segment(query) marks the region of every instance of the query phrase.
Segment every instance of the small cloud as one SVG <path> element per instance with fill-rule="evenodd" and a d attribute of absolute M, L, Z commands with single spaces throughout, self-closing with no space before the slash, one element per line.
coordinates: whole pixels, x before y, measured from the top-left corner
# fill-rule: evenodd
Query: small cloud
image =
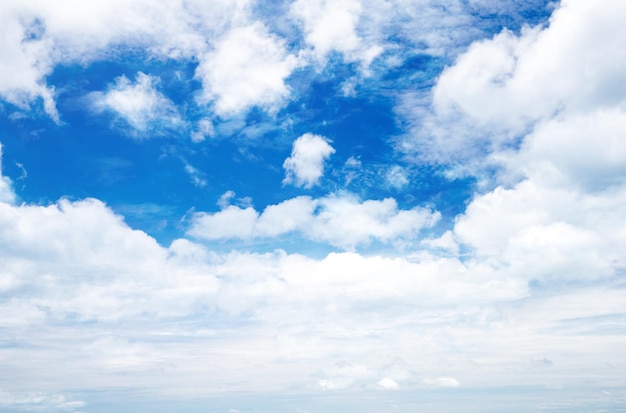
<path fill-rule="evenodd" d="M 233 203 L 240 207 L 246 208 L 252 206 L 252 199 L 249 197 L 236 198 L 236 194 L 233 190 L 228 190 L 218 198 L 217 205 L 223 210 L 230 206 Z"/>
<path fill-rule="evenodd" d="M 325 160 L 329 158 L 336 150 L 329 144 L 327 139 L 321 136 L 308 133 L 298 138 L 293 144 L 291 156 L 285 160 L 283 165 L 286 175 L 283 184 L 292 184 L 306 188 L 310 188 L 318 184 L 324 172 Z"/>
<path fill-rule="evenodd" d="M 178 113 L 173 103 L 156 89 L 161 80 L 157 77 L 147 75 L 142 72 L 138 72 L 135 82 L 131 82 L 127 77 L 123 76 L 116 78 L 114 83 L 107 92 L 96 92 L 89 95 L 93 106 L 97 112 L 112 111 L 133 128 L 133 132 L 152 132 L 163 134 L 156 128 L 161 126 L 172 127 L 182 122 Z"/>
<path fill-rule="evenodd" d="M 385 377 L 378 382 L 377 385 L 379 388 L 387 390 L 395 390 L 399 388 L 399 384 L 391 378 Z"/>
<path fill-rule="evenodd" d="M 219 198 L 217 204 L 221 209 L 226 209 L 231 204 L 231 200 L 235 197 L 235 192 L 231 190 L 229 190 L 222 194 Z"/>
<path fill-rule="evenodd" d="M 433 386 L 451 388 L 455 388 L 460 386 L 460 384 L 455 378 L 449 377 L 438 377 L 440 378 L 430 379 L 424 379 L 424 383 Z"/>
<path fill-rule="evenodd" d="M 388 170 L 385 176 L 385 179 L 388 185 L 395 189 L 399 190 L 405 187 L 409 183 L 409 179 L 408 179 L 406 170 L 400 166 L 396 165 Z"/>
<path fill-rule="evenodd" d="M 185 170 L 191 179 L 193 184 L 197 187 L 204 187 L 207 185 L 207 181 L 205 177 L 205 174 L 193 166 L 186 162 L 185 163 Z"/>
<path fill-rule="evenodd" d="M 196 130 L 191 133 L 191 138 L 192 142 L 196 143 L 204 141 L 208 137 L 214 137 L 215 133 L 213 124 L 210 119 L 205 119 L 200 120 L 197 124 Z"/>
<path fill-rule="evenodd" d="M 16 197 L 12 187 L 12 182 L 9 178 L 2 175 L 2 146 L 0 143 L 0 202 L 8 203 L 11 204 L 15 202 Z"/>

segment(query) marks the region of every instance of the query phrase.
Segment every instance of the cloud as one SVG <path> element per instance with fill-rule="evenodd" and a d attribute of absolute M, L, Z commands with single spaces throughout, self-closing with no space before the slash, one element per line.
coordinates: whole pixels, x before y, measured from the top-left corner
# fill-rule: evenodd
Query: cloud
<path fill-rule="evenodd" d="M 278 250 L 270 253 L 231 252 L 219 253 L 183 238 L 164 248 L 142 231 L 134 230 L 100 201 L 88 199 L 74 202 L 63 200 L 50 206 L 0 204 L 0 325 L 16 343 L 0 348 L 5 375 L 17 378 L 6 391 L 16 388 L 56 388 L 91 389 L 105 386 L 140 387 L 168 394 L 206 395 L 207 384 L 220 391 L 265 390 L 358 389 L 393 388 L 391 380 L 403 388 L 419 388 L 430 377 L 441 377 L 442 364 L 463 385 L 498 384 L 514 370 L 520 383 L 531 384 L 548 379 L 545 372 L 528 369 L 528 361 L 545 357 L 555 361 L 548 378 L 562 383 L 573 383 L 579 372 L 591 366 L 609 377 L 618 374 L 606 367 L 597 368 L 599 354 L 621 357 L 623 345 L 618 336 L 598 333 L 592 319 L 623 313 L 624 289 L 609 283 L 580 289 L 565 282 L 558 294 L 533 294 L 527 277 L 500 263 L 478 257 L 442 257 L 424 252 L 394 257 L 343 252 L 315 258 Z M 344 194 L 318 199 L 298 197 L 267 208 L 262 212 L 227 204 L 213 223 L 218 236 L 271 236 L 291 230 L 346 247 L 369 239 L 388 240 L 411 235 L 434 217 L 431 211 L 399 210 L 393 200 L 361 202 Z M 433 379 L 432 386 L 454 385 L 451 379 Z M 68 364 L 77 370 L 75 374 L 58 376 Z M 563 272 L 564 280 L 576 280 L 577 273 Z M 577 355 L 565 362 L 562 353 Z M 397 357 L 405 362 L 389 362 Z"/>
<path fill-rule="evenodd" d="M 207 182 L 205 174 L 197 168 L 193 166 L 187 162 L 183 160 L 185 167 L 185 171 L 189 176 L 193 184 L 197 187 L 201 188 L 206 186 L 208 182 Z"/>
<path fill-rule="evenodd" d="M 472 248 L 475 256 L 505 265 L 511 273 L 544 279 L 565 277 L 582 280 L 611 278 L 619 274 L 626 260 L 622 252 L 626 246 L 624 216 L 618 206 L 624 202 L 626 190 L 625 168 L 626 154 L 620 137 L 626 124 L 625 95 L 613 92 L 623 89 L 623 73 L 614 70 L 624 56 L 612 56 L 618 39 L 626 39 L 626 33 L 613 12 L 587 1 L 565 1 L 554 13 L 547 27 L 526 28 L 518 37 L 506 30 L 489 40 L 476 43 L 442 74 L 435 89 L 434 104 L 443 126 L 448 112 L 460 116 L 465 124 L 492 140 L 485 150 L 488 162 L 499 169 L 493 189 L 476 195 L 456 221 L 454 233 L 457 242 Z M 520 144 L 503 144 L 514 137 Z M 467 134 L 471 146 L 473 137 Z M 571 30 L 575 23 L 580 29 Z M 615 8 L 624 9 L 621 3 Z"/>
<path fill-rule="evenodd" d="M 621 23 L 621 17 L 626 11 L 621 1 L 611 2 L 612 7 L 605 7 L 578 0 L 565 1 L 553 12 L 548 26 L 524 27 L 519 35 L 505 29 L 490 39 L 474 42 L 467 51 L 459 55 L 455 63 L 444 70 L 433 90 L 431 111 L 424 109 L 424 105 L 407 95 L 401 112 L 416 122 L 412 134 L 403 141 L 404 149 L 418 154 L 421 159 L 438 163 L 459 162 L 472 163 L 470 169 L 480 166 L 471 161 L 513 145 L 539 122 L 547 121 L 556 116 L 577 115 L 601 108 L 607 109 L 622 104 L 625 93 L 626 75 L 617 68 L 626 66 L 626 56 L 615 52 L 626 37 L 626 30 Z"/>
<path fill-rule="evenodd" d="M 385 377 L 378 382 L 378 386 L 383 389 L 388 390 L 395 390 L 399 388 L 399 386 L 397 382 L 391 378 Z"/>
<path fill-rule="evenodd" d="M 377 45 L 366 46 L 357 32 L 357 28 L 362 10 L 362 3 L 357 0 L 328 1 L 324 0 L 307 1 L 299 0 L 291 4 L 290 13 L 296 20 L 302 24 L 306 43 L 311 46 L 316 57 L 320 61 L 324 61 L 331 51 L 336 51 L 343 54 L 345 61 L 362 61 L 366 67 L 382 52 L 382 48 Z"/>
<path fill-rule="evenodd" d="M 291 156 L 284 161 L 283 166 L 286 174 L 283 184 L 292 184 L 306 188 L 310 188 L 319 183 L 324 171 L 325 161 L 336 151 L 330 145 L 327 139 L 321 136 L 308 133 L 296 139 L 293 144 Z"/>
<path fill-rule="evenodd" d="M 425 379 L 424 382 L 429 385 L 432 385 L 440 387 L 447 387 L 452 388 L 461 386 L 460 385 L 460 384 L 455 378 L 449 377 L 438 377 L 440 378 L 430 379 Z"/>
<path fill-rule="evenodd" d="M 16 198 L 15 194 L 12 187 L 12 182 L 9 178 L 2 175 L 2 146 L 0 143 L 0 202 L 8 203 L 10 204 L 15 202 Z"/>
<path fill-rule="evenodd" d="M 10 409 L 16 409 L 26 411 L 47 411 L 70 412 L 79 412 L 81 408 L 85 407 L 85 401 L 77 400 L 65 394 L 51 394 L 43 392 L 10 392 L 0 389 L 0 406 Z"/>
<path fill-rule="evenodd" d="M 192 142 L 197 143 L 204 141 L 208 137 L 213 137 L 215 134 L 214 126 L 210 119 L 201 119 L 197 124 L 196 130 L 191 133 L 191 138 Z"/>
<path fill-rule="evenodd" d="M 245 111 L 254 106 L 259 106 L 270 112 L 276 112 L 289 97 L 289 90 L 284 81 L 299 64 L 297 57 L 287 53 L 284 40 L 270 33 L 264 24 L 256 22 L 246 26 L 233 28 L 215 43 L 215 50 L 203 57 L 196 71 L 196 76 L 203 82 L 204 88 L 203 100 L 214 101 L 214 110 L 217 115 L 225 117 Z"/>
<path fill-rule="evenodd" d="M 359 201 L 354 195 L 346 194 L 331 195 L 317 199 L 304 196 L 289 199 L 278 204 L 267 206 L 261 214 L 251 207 L 243 208 L 231 205 L 216 213 L 194 213 L 188 234 L 203 240 L 268 238 L 277 237 L 290 233 L 296 233 L 309 240 L 325 243 L 344 249 L 353 249 L 361 245 L 367 245 L 373 240 L 385 243 L 392 243 L 415 238 L 421 229 L 435 225 L 440 215 L 424 208 L 415 208 L 408 210 L 399 210 L 395 199 Z"/>
<path fill-rule="evenodd" d="M 138 71 L 134 84 L 124 76 L 116 78 L 115 83 L 105 92 L 96 92 L 89 95 L 95 110 L 99 111 L 110 110 L 126 121 L 134 129 L 132 133 L 139 132 L 143 138 L 147 133 L 162 134 L 161 128 L 172 128 L 180 125 L 182 121 L 174 104 L 155 88 L 161 80 L 157 77 L 150 76 Z"/>
<path fill-rule="evenodd" d="M 385 180 L 388 185 L 396 190 L 400 190 L 406 186 L 409 182 L 406 169 L 398 165 L 394 165 L 386 171 L 385 176 Z"/>

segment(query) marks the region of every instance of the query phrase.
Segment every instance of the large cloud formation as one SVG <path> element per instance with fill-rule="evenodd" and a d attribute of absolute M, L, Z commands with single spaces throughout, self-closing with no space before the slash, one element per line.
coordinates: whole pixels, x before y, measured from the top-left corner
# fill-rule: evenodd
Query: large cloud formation
<path fill-rule="evenodd" d="M 471 45 L 437 80 L 428 109 L 403 107 L 398 111 L 415 123 L 402 143 L 418 160 L 440 164 L 455 173 L 484 175 L 484 164 L 495 170 L 442 236 L 426 239 L 422 230 L 434 226 L 442 215 L 428 208 L 401 209 L 395 199 L 363 200 L 347 192 L 290 198 L 261 210 L 225 204 L 219 212 L 194 212 L 187 232 L 194 240 L 179 238 L 166 247 L 146 233 L 133 229 L 99 199 L 61 200 L 51 205 L 19 204 L 10 179 L 0 175 L 0 277 L 1 379 L 0 406 L 37 408 L 35 393 L 18 393 L 25 388 L 43 391 L 38 408 L 82 410 L 82 401 L 54 396 L 65 392 L 124 386 L 175 396 L 249 390 L 307 392 L 352 390 L 385 392 L 406 389 L 514 385 L 624 387 L 626 291 L 623 280 L 626 263 L 626 104 L 625 3 L 618 1 L 596 2 L 569 0 L 562 2 L 545 27 L 525 28 L 518 34 L 506 30 Z M 302 62 L 267 26 L 255 20 L 248 2 L 216 2 L 211 13 L 199 2 L 174 2 L 158 5 L 137 0 L 113 2 L 68 2 L 67 15 L 48 2 L 3 2 L 0 8 L 1 23 L 0 95 L 24 109 L 40 97 L 48 114 L 58 120 L 53 89 L 44 79 L 58 61 L 88 61 L 110 45 L 130 37 L 160 56 L 199 56 L 197 75 L 204 87 L 202 96 L 220 117 L 258 105 L 271 112 L 288 100 L 287 78 Z M 360 43 L 383 44 L 375 30 L 358 30 L 377 23 L 366 11 L 387 7 L 399 14 L 422 2 L 343 2 L 331 7 L 331 2 L 297 3 L 290 9 L 317 64 L 333 51 L 344 53 L 347 61 L 363 60 L 369 48 Z M 147 124 L 143 113 L 154 101 L 168 106 L 149 75 L 138 75 L 136 83 L 122 79 L 101 99 L 137 127 Z M 277 250 L 262 252 L 212 250 L 214 240 L 276 239 L 295 232 L 303 239 L 338 249 L 319 258 Z M 343 42 L 335 44 L 319 30 L 320 21 L 346 15 Z M 315 174 L 302 174 L 295 160 L 292 178 L 304 186 L 315 183 L 331 147 L 316 150 Z M 359 248 L 373 243 L 402 246 L 391 253 L 360 254 Z M 443 40 L 433 39 L 430 49 L 436 50 Z"/>

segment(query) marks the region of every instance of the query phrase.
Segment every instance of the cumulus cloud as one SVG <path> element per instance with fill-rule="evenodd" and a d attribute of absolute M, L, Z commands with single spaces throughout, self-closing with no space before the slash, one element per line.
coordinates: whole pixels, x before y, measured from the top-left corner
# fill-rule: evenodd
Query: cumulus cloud
<path fill-rule="evenodd" d="M 150 76 L 138 71 L 136 81 L 132 82 L 124 76 L 116 78 L 115 83 L 105 92 L 96 92 L 89 95 L 95 111 L 110 110 L 123 119 L 137 132 L 150 132 L 161 134 L 159 128 L 174 127 L 183 123 L 173 103 L 160 92 L 156 88 L 160 81 L 158 77 Z"/>
<path fill-rule="evenodd" d="M 462 383 L 500 383 L 502 375 L 517 370 L 521 383 L 536 383 L 538 373 L 528 369 L 528 360 L 557 357 L 565 351 L 586 357 L 575 357 L 569 362 L 554 363 L 554 377 L 580 377 L 570 373 L 598 363 L 589 353 L 590 346 L 606 354 L 622 354 L 619 339 L 586 333 L 573 340 L 569 329 L 555 339 L 554 326 L 565 328 L 572 317 L 591 320 L 620 313 L 625 297 L 624 290 L 608 285 L 562 292 L 560 296 L 531 296 L 527 277 L 511 274 L 509 268 L 483 260 L 468 260 L 424 254 L 404 257 L 364 256 L 353 252 L 333 253 L 319 259 L 277 251 L 271 253 L 215 252 L 183 238 L 164 248 L 144 232 L 134 230 L 100 201 L 90 199 L 73 202 L 64 199 L 50 206 L 0 204 L 0 301 L 0 325 L 20 342 L 0 349 L 5 375 L 28 378 L 28 384 L 16 379 L 15 385 L 72 388 L 111 386 L 138 386 L 187 392 L 206 388 L 207 382 L 223 391 L 240 391 L 255 386 L 259 391 L 284 388 L 307 389 L 384 389 L 417 387 L 430 377 L 441 377 L 442 361 Z M 434 216 L 430 211 L 398 210 L 393 200 L 359 202 L 343 195 L 315 200 L 301 196 L 267 208 L 260 214 L 250 208 L 228 206 L 212 222 L 219 236 L 271 235 L 294 229 L 306 234 L 304 227 L 318 228 L 308 235 L 346 246 L 368 238 L 389 239 L 403 235 L 408 227 L 415 231 Z M 360 233 L 340 219 L 359 217 L 358 225 L 372 228 Z M 69 363 L 77 369 L 75 375 L 57 375 Z M 453 387 L 455 380 L 443 378 L 429 384 Z M 37 363 L 25 363 L 33 353 L 37 345 Z M 484 359 L 483 347 L 490 347 L 489 359 Z M 389 361 L 389 357 L 400 357 L 404 362 Z M 255 363 L 249 363 L 252 347 Z"/>
<path fill-rule="evenodd" d="M 432 101 L 433 113 L 426 111 L 408 95 L 402 112 L 418 122 L 413 135 L 403 142 L 405 149 L 419 153 L 422 159 L 443 163 L 480 157 L 514 143 L 538 122 L 550 120 L 557 114 L 575 116 L 592 110 L 620 105 L 625 94 L 626 75 L 617 68 L 626 65 L 626 56 L 614 52 L 626 36 L 620 17 L 626 11 L 620 2 L 611 3 L 613 7 L 605 7 L 578 0 L 563 1 L 549 20 L 549 26 L 525 27 L 519 35 L 505 29 L 491 39 L 476 42 L 442 73 L 433 91 Z"/>
<path fill-rule="evenodd" d="M 408 210 L 401 210 L 394 199 L 360 201 L 356 196 L 349 194 L 336 194 L 317 199 L 304 196 L 292 198 L 275 205 L 268 205 L 261 214 L 251 207 L 242 208 L 230 205 L 221 211 L 214 213 L 199 212 L 194 214 L 188 233 L 196 238 L 208 240 L 231 239 L 244 239 L 276 237 L 293 232 L 313 241 L 326 243 L 344 249 L 353 249 L 360 245 L 366 245 L 375 240 L 386 243 L 413 239 L 421 229 L 435 225 L 440 215 L 424 208 L 415 208 Z"/>
<path fill-rule="evenodd" d="M 216 43 L 215 50 L 207 55 L 197 68 L 196 75 L 205 85 L 205 99 L 214 101 L 215 112 L 220 116 L 228 116 L 245 110 L 254 106 L 260 106 L 273 113 L 280 108 L 289 95 L 289 90 L 284 81 L 299 64 L 297 57 L 287 53 L 285 41 L 270 33 L 267 27 L 258 21 L 247 26 L 234 28 Z"/>
<path fill-rule="evenodd" d="M 317 60 L 324 60 L 331 51 L 336 51 L 342 53 L 345 59 L 349 61 L 361 60 L 367 67 L 382 51 L 382 47 L 374 44 L 367 46 L 356 31 L 362 11 L 362 3 L 358 0 L 329 1 L 323 0 L 308 1 L 298 0 L 291 4 L 290 13 L 298 21 L 302 23 L 306 42 L 312 47 Z"/>
<path fill-rule="evenodd" d="M 564 2 L 553 15 L 547 27 L 527 28 L 518 37 L 505 30 L 492 39 L 474 44 L 457 62 L 443 73 L 435 89 L 434 102 L 440 114 L 449 111 L 461 114 L 467 124 L 475 125 L 493 140 L 518 136 L 519 147 L 490 146 L 488 160 L 500 168 L 499 180 L 503 183 L 492 190 L 476 196 L 457 220 L 454 233 L 457 240 L 474 249 L 475 254 L 507 266 L 510 272 L 539 278 L 562 277 L 585 279 L 609 278 L 618 274 L 626 259 L 622 252 L 625 246 L 625 219 L 618 205 L 624 202 L 626 187 L 624 163 L 626 154 L 621 136 L 625 125 L 624 99 L 622 74 L 614 69 L 623 56 L 605 59 L 600 56 L 612 55 L 617 39 L 626 39 L 626 33 L 613 11 L 587 2 L 573 0 Z M 514 130 L 514 134 L 500 133 L 505 130 Z M 615 4 L 616 9 L 624 9 L 622 4 Z M 572 31 L 574 23 L 581 28 Z"/>
<path fill-rule="evenodd" d="M 306 188 L 310 188 L 317 185 L 324 172 L 325 161 L 336 151 L 329 143 L 327 139 L 321 136 L 308 133 L 296 139 L 293 144 L 291 156 L 284 161 L 283 166 L 286 174 L 283 184 L 292 184 Z"/>

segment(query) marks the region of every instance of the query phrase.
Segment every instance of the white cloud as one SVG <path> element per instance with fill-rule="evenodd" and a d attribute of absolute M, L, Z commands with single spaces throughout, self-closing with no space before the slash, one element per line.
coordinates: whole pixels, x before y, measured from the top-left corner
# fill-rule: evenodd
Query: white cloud
<path fill-rule="evenodd" d="M 306 188 L 310 188 L 318 184 L 320 179 L 323 175 L 325 162 L 335 151 L 329 143 L 327 139 L 321 136 L 307 133 L 294 140 L 291 156 L 284 161 L 283 166 L 286 174 L 283 184 L 292 184 Z"/>
<path fill-rule="evenodd" d="M 2 146 L 0 143 L 0 202 L 9 203 L 14 203 L 16 198 L 15 194 L 12 187 L 12 182 L 9 178 L 2 175 Z"/>
<path fill-rule="evenodd" d="M 399 388 L 399 386 L 397 382 L 391 378 L 385 377 L 378 382 L 378 386 L 383 389 L 388 390 L 395 390 Z"/>
<path fill-rule="evenodd" d="M 424 208 L 400 210 L 394 199 L 360 201 L 352 194 L 339 194 L 316 199 L 303 196 L 287 200 L 275 205 L 270 205 L 260 214 L 251 207 L 244 208 L 229 206 L 221 211 L 214 213 L 201 212 L 194 214 L 188 233 L 196 238 L 208 240 L 227 239 L 245 239 L 275 237 L 294 232 L 307 239 L 328 244 L 345 249 L 353 249 L 360 245 L 366 245 L 375 240 L 385 243 L 393 243 L 401 241 L 410 241 L 415 238 L 421 229 L 435 225 L 440 215 Z"/>
<path fill-rule="evenodd" d="M 192 142 L 197 143 L 204 141 L 208 137 L 213 137 L 215 133 L 213 124 L 210 119 L 201 119 L 197 124 L 196 130 L 191 133 L 191 138 Z"/>
<path fill-rule="evenodd" d="M 366 67 L 382 50 L 381 46 L 372 45 L 366 50 L 362 40 L 356 31 L 362 11 L 362 3 L 358 0 L 342 0 L 336 1 L 318 0 L 310 1 L 298 0 L 291 4 L 290 13 L 298 21 L 302 23 L 306 41 L 313 49 L 317 59 L 323 61 L 332 50 L 342 53 L 347 61 L 363 60 Z"/>
<path fill-rule="evenodd" d="M 455 64 L 447 68 L 440 76 L 433 92 L 433 113 L 423 112 L 423 105 L 416 105 L 409 99 L 403 112 L 416 121 L 413 137 L 408 137 L 404 143 L 409 151 L 418 151 L 422 158 L 441 163 L 460 160 L 464 162 L 512 144 L 539 122 L 547 121 L 555 116 L 577 116 L 582 113 L 623 105 L 626 94 L 626 76 L 620 68 L 626 66 L 626 55 L 616 52 L 626 40 L 626 32 L 621 17 L 626 13 L 625 4 L 613 0 L 609 6 L 577 0 L 563 1 L 553 14 L 547 27 L 524 28 L 519 36 L 505 29 L 491 39 L 473 43 L 466 52 L 460 55 Z"/>
<path fill-rule="evenodd" d="M 511 274 L 533 278 L 609 279 L 619 273 L 626 260 L 622 252 L 626 247 L 626 216 L 618 206 L 624 202 L 626 190 L 626 150 L 621 137 L 626 126 L 625 95 L 621 91 L 626 80 L 616 69 L 625 56 L 611 52 L 617 48 L 617 39 L 626 40 L 626 31 L 617 16 L 626 12 L 623 4 L 616 2 L 613 9 L 582 1 L 565 1 L 552 17 L 548 28 L 525 29 L 518 37 L 506 31 L 489 40 L 474 44 L 455 64 L 443 73 L 436 87 L 434 98 L 438 113 L 445 119 L 449 111 L 461 116 L 465 125 L 476 128 L 495 143 L 486 150 L 492 154 L 486 159 L 499 167 L 501 185 L 474 198 L 456 222 L 454 234 L 458 241 L 473 248 L 476 256 L 506 266 Z M 496 142 L 517 137 L 521 142 L 518 149 L 502 147 Z"/>
<path fill-rule="evenodd" d="M 430 379 L 425 379 L 424 382 L 429 385 L 432 385 L 440 387 L 459 387 L 459 383 L 455 378 L 449 377 L 438 377 L 440 378 Z"/>
<path fill-rule="evenodd" d="M 104 93 L 97 92 L 90 95 L 94 108 L 98 111 L 111 110 L 123 119 L 138 132 L 150 132 L 161 134 L 160 128 L 169 128 L 180 125 L 182 121 L 173 103 L 155 88 L 161 80 L 157 77 L 150 76 L 138 71 L 134 84 L 124 76 L 116 78 L 115 83 Z"/>
<path fill-rule="evenodd" d="M 262 23 L 257 22 L 246 26 L 234 28 L 216 42 L 215 50 L 205 56 L 197 68 L 196 75 L 204 83 L 204 98 L 214 102 L 214 110 L 220 116 L 226 117 L 246 110 L 254 106 L 259 106 L 271 112 L 278 110 L 289 96 L 289 90 L 284 81 L 300 63 L 296 57 L 287 53 L 284 40 L 270 33 Z"/>
<path fill-rule="evenodd" d="M 201 2 L 177 0 L 161 4 L 143 0 L 119 1 L 93 1 L 87 6 L 80 1 L 68 0 L 52 3 L 39 0 L 24 2 L 9 0 L 0 5 L 2 40 L 0 46 L 0 96 L 24 109 L 38 98 L 42 98 L 46 110 L 52 118 L 58 120 L 54 98 L 54 87 L 46 85 L 45 78 L 57 64 L 87 63 L 115 53 L 108 53 L 118 48 L 141 48 L 149 57 L 177 59 L 199 59 L 198 75 L 203 81 L 205 97 L 215 101 L 216 110 L 221 114 L 228 114 L 257 105 L 275 111 L 288 96 L 289 91 L 283 81 L 298 64 L 297 59 L 285 52 L 282 40 L 270 34 L 262 24 L 253 22 L 249 0 Z M 22 43 L 34 26 L 38 34 Z"/>
<path fill-rule="evenodd" d="M 4 407 L 12 410 L 15 409 L 26 411 L 50 411 L 79 412 L 86 404 L 84 401 L 75 399 L 65 394 L 52 394 L 44 392 L 10 392 L 0 389 L 0 407 Z"/>
<path fill-rule="evenodd" d="M 395 165 L 388 169 L 385 175 L 385 179 L 388 185 L 395 189 L 399 190 L 405 187 L 409 182 L 406 169 L 398 165 Z"/>
<path fill-rule="evenodd" d="M 0 324 L 9 337 L 20 337 L 16 345 L 0 348 L 4 374 L 16 378 L 5 391 L 20 388 L 35 388 L 58 393 L 58 389 L 89 389 L 107 386 L 137 386 L 171 394 L 195 394 L 193 388 L 205 395 L 207 386 L 223 391 L 299 389 L 359 389 L 394 388 L 392 381 L 406 389 L 418 387 L 431 377 L 435 386 L 499 384 L 514 371 L 519 383 L 536 384 L 539 378 L 565 384 L 576 382 L 582 370 L 590 367 L 609 377 L 617 377 L 625 360 L 621 336 L 597 334 L 585 321 L 622 313 L 625 291 L 610 284 L 532 296 L 526 277 L 515 276 L 510 269 L 481 260 L 459 261 L 456 257 L 442 258 L 424 254 L 413 257 L 362 256 L 356 253 L 334 253 L 318 259 L 277 251 L 265 254 L 240 252 L 218 253 L 183 238 L 164 248 L 144 232 L 133 230 L 97 200 L 64 201 L 48 206 L 0 204 L 0 289 Z M 256 222 L 224 235 L 255 233 L 264 221 L 267 231 L 302 227 L 309 216 L 290 215 L 307 208 L 315 201 L 302 196 L 267 209 L 261 215 L 250 209 L 226 206 L 223 229 L 242 224 L 242 210 Z M 403 213 L 393 208 L 393 201 L 352 202 L 340 197 L 316 200 L 322 212 L 335 213 L 329 203 L 347 204 L 353 215 L 365 214 L 376 229 L 383 217 L 392 221 Z M 528 369 L 528 361 L 546 357 L 555 362 L 549 373 Z M 618 368 L 602 367 L 607 356 Z M 74 375 L 63 374 L 69 364 L 76 369 Z M 441 377 L 442 363 L 448 376 Z M 376 232 L 377 237 L 394 236 Z M 281 223 L 276 217 L 290 217 Z M 564 273 L 571 280 L 576 274 Z M 574 354 L 570 360 L 561 355 Z"/>
<path fill-rule="evenodd" d="M 197 168 L 188 163 L 184 160 L 185 167 L 185 171 L 189 176 L 193 184 L 197 187 L 204 187 L 208 184 L 204 173 Z"/>

